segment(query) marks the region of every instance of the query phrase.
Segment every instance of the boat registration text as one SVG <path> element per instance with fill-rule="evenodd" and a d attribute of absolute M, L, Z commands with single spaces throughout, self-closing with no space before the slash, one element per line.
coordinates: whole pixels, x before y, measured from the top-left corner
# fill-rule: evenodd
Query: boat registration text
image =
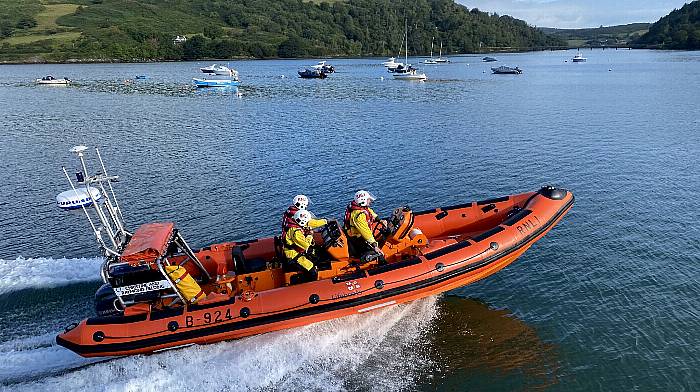
<path fill-rule="evenodd" d="M 113 288 L 114 292 L 119 296 L 129 295 L 159 290 L 167 289 L 171 287 L 170 283 L 166 280 L 156 281 L 148 282 L 125 286 Z"/>

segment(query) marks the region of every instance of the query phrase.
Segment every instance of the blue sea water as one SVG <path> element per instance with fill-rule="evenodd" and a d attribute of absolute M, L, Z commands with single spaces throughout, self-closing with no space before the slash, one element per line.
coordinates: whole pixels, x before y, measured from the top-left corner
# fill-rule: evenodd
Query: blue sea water
<path fill-rule="evenodd" d="M 450 64 L 423 66 L 429 78 L 424 84 L 393 80 L 376 59 L 333 59 L 337 72 L 325 80 L 301 80 L 295 71 L 312 60 L 231 61 L 242 77 L 241 96 L 234 90 L 195 90 L 189 81 L 205 62 L 141 64 L 7 65 L 0 67 L 0 296 L 0 388 L 10 390 L 323 390 L 435 390 L 439 391 L 586 390 L 697 390 L 700 384 L 700 227 L 700 52 L 584 50 L 588 63 L 572 64 L 573 50 L 497 55 L 498 63 L 481 63 L 481 56 L 455 56 Z M 52 344 L 53 335 L 69 323 L 92 314 L 92 294 L 98 286 L 100 257 L 87 225 L 78 213 L 64 213 L 55 207 L 54 195 L 68 188 L 60 166 L 76 169 L 68 149 L 75 144 L 99 146 L 109 168 L 122 179 L 116 190 L 131 229 L 144 222 L 174 220 L 192 246 L 276 234 L 282 209 L 297 192 L 309 195 L 316 215 L 338 218 L 356 189 L 365 188 L 379 196 L 376 209 L 384 214 L 405 203 L 417 210 L 533 190 L 550 183 L 573 190 L 577 204 L 560 224 L 510 267 L 485 280 L 435 297 L 365 315 L 237 341 L 93 363 Z M 35 86 L 31 81 L 48 74 L 76 81 L 69 87 Z M 488 67 L 504 64 L 525 69 L 522 75 L 492 75 Z M 144 73 L 149 79 L 124 83 Z"/>

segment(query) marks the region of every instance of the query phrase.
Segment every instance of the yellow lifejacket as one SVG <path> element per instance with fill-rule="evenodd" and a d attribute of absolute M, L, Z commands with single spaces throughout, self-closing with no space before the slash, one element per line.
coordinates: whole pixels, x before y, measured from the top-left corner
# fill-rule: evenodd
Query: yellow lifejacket
<path fill-rule="evenodd" d="M 164 266 L 165 271 L 168 276 L 175 284 L 178 291 L 188 302 L 193 304 L 205 296 L 205 295 L 201 288 L 195 280 L 184 267 L 173 265 L 171 266 Z"/>

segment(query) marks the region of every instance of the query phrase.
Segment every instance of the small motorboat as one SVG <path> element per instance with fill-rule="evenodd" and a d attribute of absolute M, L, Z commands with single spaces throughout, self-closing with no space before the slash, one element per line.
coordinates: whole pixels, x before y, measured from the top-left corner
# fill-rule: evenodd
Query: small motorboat
<path fill-rule="evenodd" d="M 239 73 L 234 69 L 223 66 L 218 66 L 215 64 L 208 68 L 207 76 L 203 78 L 192 78 L 194 85 L 199 88 L 214 87 L 231 87 L 240 85 Z"/>
<path fill-rule="evenodd" d="M 328 65 L 326 61 L 317 62 L 319 63 L 311 68 L 319 70 L 322 72 L 327 74 L 336 72 L 334 66 L 329 64 Z"/>
<path fill-rule="evenodd" d="M 145 75 L 136 75 L 135 78 L 135 80 L 144 80 L 149 78 Z"/>
<path fill-rule="evenodd" d="M 488 57 L 488 56 L 482 59 L 483 62 L 494 62 L 498 61 L 498 60 L 492 57 Z"/>
<path fill-rule="evenodd" d="M 494 75 L 495 74 L 522 74 L 523 70 L 518 67 L 517 66 L 513 68 L 512 67 L 504 66 L 501 66 L 497 67 L 492 67 L 491 69 Z"/>
<path fill-rule="evenodd" d="M 327 77 L 326 73 L 320 69 L 314 68 L 305 68 L 307 69 L 299 70 L 298 73 L 300 78 L 309 79 L 323 79 Z"/>
<path fill-rule="evenodd" d="M 383 62 L 382 65 L 387 68 L 395 68 L 402 63 L 397 63 L 395 62 L 396 58 L 394 57 L 390 57 L 387 61 Z"/>
<path fill-rule="evenodd" d="M 315 232 L 314 256 L 319 280 L 305 282 L 285 259 L 280 236 L 214 244 L 193 251 L 172 222 L 146 223 L 134 230 L 127 230 L 112 185 L 117 178 L 103 169 L 100 174 L 79 173 L 78 183 L 88 188 L 111 189 L 84 211 L 91 222 L 98 222 L 106 230 L 92 230 L 106 259 L 100 272 L 104 283 L 95 294 L 96 316 L 72 324 L 56 337 L 56 343 L 86 357 L 134 355 L 196 344 L 205 344 L 306 325 L 317 322 L 371 311 L 433 295 L 481 280 L 508 266 L 555 226 L 573 206 L 575 196 L 567 190 L 546 186 L 539 190 L 419 211 L 399 206 L 387 219 L 388 223 L 373 228 L 385 257 L 385 263 L 375 258 L 360 258 L 350 252 L 345 234 L 338 222 L 333 220 Z M 86 169 L 86 146 L 72 148 Z"/>
<path fill-rule="evenodd" d="M 35 82 L 36 84 L 47 85 L 69 85 L 71 82 L 71 80 L 65 77 L 63 78 L 56 78 L 50 75 L 48 75 L 40 79 L 36 79 Z"/>
<path fill-rule="evenodd" d="M 405 66 L 405 64 L 400 62 L 396 63 L 396 62 L 389 67 L 387 67 L 387 71 L 390 73 L 394 73 L 398 69 Z"/>
<path fill-rule="evenodd" d="M 200 71 L 204 73 L 207 73 L 214 74 L 215 70 L 215 69 L 217 66 L 217 64 L 212 64 L 211 66 L 205 67 L 200 68 Z"/>
<path fill-rule="evenodd" d="M 238 72 L 235 70 L 231 68 L 224 66 L 219 66 L 214 72 L 215 75 L 224 76 L 235 76 L 235 78 L 237 78 Z"/>
<path fill-rule="evenodd" d="M 229 87 L 236 86 L 240 85 L 240 81 L 236 79 L 228 77 L 224 78 L 208 77 L 210 78 L 194 78 L 192 79 L 195 86 L 199 88 L 214 87 Z"/>
<path fill-rule="evenodd" d="M 572 62 L 586 62 L 587 60 L 588 59 L 582 56 L 581 52 L 579 52 L 573 57 Z"/>
<path fill-rule="evenodd" d="M 427 75 L 424 73 L 419 73 L 418 69 L 409 64 L 408 66 L 400 66 L 394 71 L 393 75 L 394 79 L 401 80 L 426 81 Z"/>
<path fill-rule="evenodd" d="M 209 74 L 224 75 L 228 75 L 230 70 L 228 67 L 222 65 L 212 64 L 211 66 L 205 67 L 200 68 L 201 72 Z"/>

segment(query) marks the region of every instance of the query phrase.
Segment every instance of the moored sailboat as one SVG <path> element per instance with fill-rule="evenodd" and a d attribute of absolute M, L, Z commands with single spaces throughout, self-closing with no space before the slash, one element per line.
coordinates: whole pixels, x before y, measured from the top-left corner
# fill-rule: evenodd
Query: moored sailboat
<path fill-rule="evenodd" d="M 405 21 L 405 63 L 401 66 L 397 67 L 394 71 L 393 75 L 394 79 L 399 80 L 424 81 L 427 79 L 427 75 L 424 73 L 419 73 L 418 69 L 409 64 L 407 59 L 408 49 L 407 23 Z"/>
<path fill-rule="evenodd" d="M 439 57 L 435 59 L 436 63 L 448 63 L 451 61 L 447 58 L 443 58 L 442 55 L 442 42 L 441 40 L 440 47 Z"/>
<path fill-rule="evenodd" d="M 434 36 L 433 39 L 431 41 L 431 45 L 430 58 L 423 61 L 424 64 L 437 64 L 437 62 L 433 57 L 433 52 L 434 40 Z"/>

